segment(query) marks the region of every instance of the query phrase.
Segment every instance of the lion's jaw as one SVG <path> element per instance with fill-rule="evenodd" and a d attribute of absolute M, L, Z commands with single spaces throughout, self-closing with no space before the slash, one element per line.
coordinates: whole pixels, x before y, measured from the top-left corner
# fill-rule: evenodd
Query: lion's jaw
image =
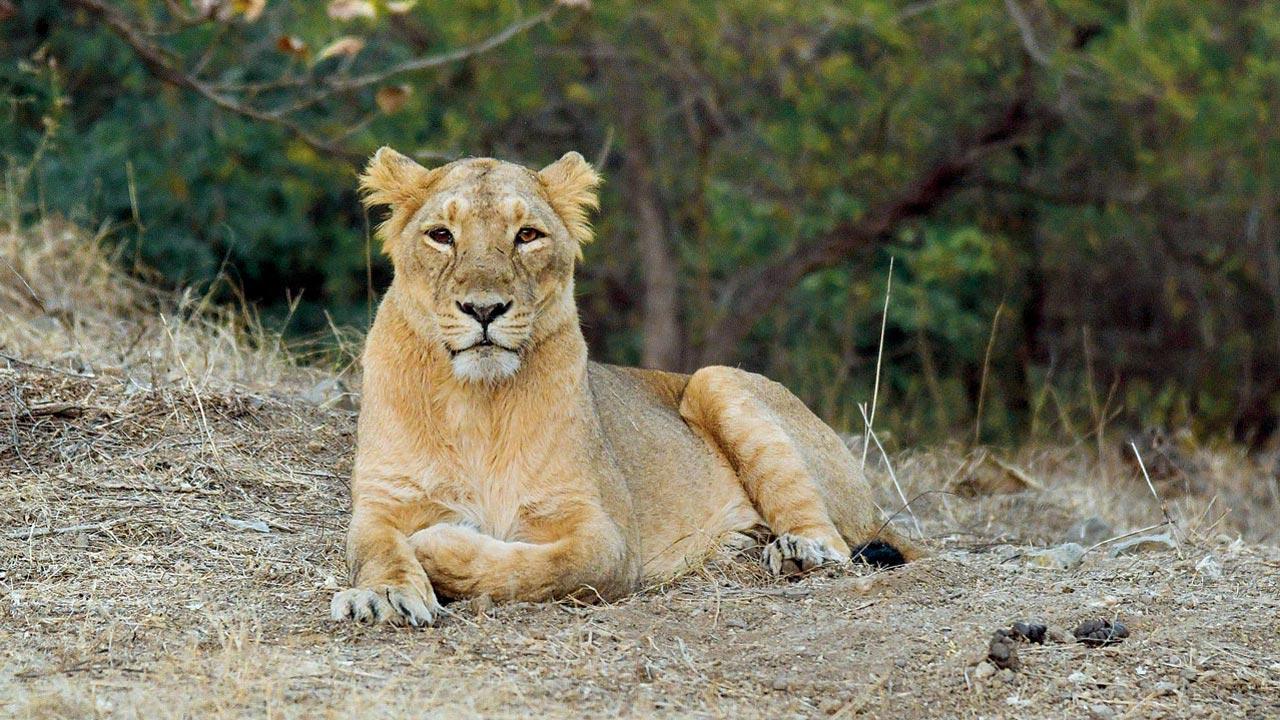
<path fill-rule="evenodd" d="M 521 365 L 521 358 L 519 353 L 505 349 L 491 346 L 468 349 L 452 356 L 451 363 L 455 377 L 466 382 L 496 383 L 511 377 L 518 371 Z"/>
<path fill-rule="evenodd" d="M 443 338 L 444 348 L 449 354 L 453 374 L 459 381 L 495 384 L 512 378 L 525 366 L 528 358 L 542 350 L 546 340 L 566 328 L 577 330 L 578 319 L 571 277 L 568 283 L 556 288 L 553 295 L 524 313 L 514 311 L 509 321 L 505 316 L 490 324 L 486 331 L 474 323 Z"/>
<path fill-rule="evenodd" d="M 457 310 L 458 301 L 438 301 L 427 288 L 417 287 L 398 276 L 393 282 L 387 301 L 393 301 L 414 332 L 414 342 L 437 362 L 447 362 L 454 379 L 464 383 L 496 384 L 512 378 L 523 367 L 525 356 L 536 348 L 538 334 L 533 331 L 543 323 L 532 311 L 518 313 L 509 318 L 504 316 L 484 326 Z"/>

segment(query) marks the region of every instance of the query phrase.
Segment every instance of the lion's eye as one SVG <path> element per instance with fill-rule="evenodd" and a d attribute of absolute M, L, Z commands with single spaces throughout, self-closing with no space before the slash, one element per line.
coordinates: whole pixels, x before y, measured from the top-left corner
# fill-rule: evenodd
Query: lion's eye
<path fill-rule="evenodd" d="M 532 227 L 521 227 L 516 235 L 515 240 L 516 244 L 523 244 L 531 242 L 541 238 L 546 237 L 546 233 Z"/>
<path fill-rule="evenodd" d="M 434 242 L 445 245 L 452 245 L 454 241 L 453 234 L 446 228 L 438 227 L 427 231 L 427 236 Z"/>

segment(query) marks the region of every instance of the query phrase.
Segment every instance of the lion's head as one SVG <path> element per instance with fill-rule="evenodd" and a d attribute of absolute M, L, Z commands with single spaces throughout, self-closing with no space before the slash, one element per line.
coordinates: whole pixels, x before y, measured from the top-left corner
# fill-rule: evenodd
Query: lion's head
<path fill-rule="evenodd" d="M 579 153 L 571 152 L 540 171 L 488 158 L 465 159 L 430 170 L 386 146 L 374 155 L 360 179 L 366 205 L 388 205 L 392 212 L 377 232 L 395 268 L 394 286 L 409 320 L 423 339 L 450 355 L 454 376 L 467 381 L 497 382 L 516 374 L 528 349 L 569 322 L 576 322 L 573 297 L 573 268 L 582 244 L 592 239 L 587 214 L 598 205 L 595 189 L 601 179 Z"/>

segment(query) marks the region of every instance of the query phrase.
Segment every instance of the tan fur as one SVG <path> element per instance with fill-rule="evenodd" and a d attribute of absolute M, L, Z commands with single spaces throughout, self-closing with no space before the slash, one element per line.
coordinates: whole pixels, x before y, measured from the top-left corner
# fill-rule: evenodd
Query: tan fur
<path fill-rule="evenodd" d="M 386 147 L 375 154 L 360 182 L 369 205 L 390 205 L 390 216 L 378 232 L 397 272 L 367 339 L 363 403 L 352 489 L 348 560 L 353 588 L 335 596 L 333 616 L 368 621 L 431 623 L 439 609 L 435 594 L 535 600 L 578 594 L 608 598 L 631 592 L 647 582 L 672 578 L 720 546 L 764 525 L 776 538 L 765 553 L 772 570 L 849 560 L 850 546 L 879 537 L 914 556 L 902 539 L 883 530 L 867 484 L 841 440 L 784 388 L 752 373 L 716 366 L 685 375 L 589 363 L 573 297 L 573 261 L 590 237 L 589 217 L 600 176 L 575 152 L 538 172 L 490 159 L 470 159 L 429 171 Z M 486 327 L 467 307 L 502 307 Z M 524 226 L 546 235 L 521 246 L 514 240 Z M 431 239 L 443 229 L 452 233 L 449 243 Z"/>

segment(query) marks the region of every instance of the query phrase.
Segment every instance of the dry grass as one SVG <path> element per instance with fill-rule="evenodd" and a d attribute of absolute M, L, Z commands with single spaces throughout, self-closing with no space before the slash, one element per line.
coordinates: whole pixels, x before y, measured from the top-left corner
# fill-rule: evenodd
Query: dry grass
<path fill-rule="evenodd" d="M 307 349 L 284 343 L 279 335 L 267 330 L 250 307 L 223 307 L 210 301 L 219 283 L 205 293 L 161 291 L 123 272 L 100 235 L 90 235 L 74 225 L 51 221 L 21 232 L 0 230 L 0 346 L 12 362 L 23 360 L 77 374 L 127 376 L 155 387 L 180 383 L 193 387 L 297 388 L 324 375 L 303 365 Z M 344 336 L 342 349 L 354 344 Z"/>
<path fill-rule="evenodd" d="M 0 717 L 452 717 L 491 716 L 850 717 L 1260 717 L 1276 715 L 1280 694 L 1280 639 L 1269 627 L 1278 611 L 1274 468 L 1233 448 L 1196 451 L 1192 492 L 1174 495 L 1175 483 L 1158 484 L 1180 541 L 1178 550 L 1111 559 L 1102 545 L 1072 572 L 1028 569 L 1019 558 L 1029 547 L 1061 542 L 1074 522 L 1098 515 L 1118 534 L 1164 521 L 1160 504 L 1118 455 L 1100 457 L 1093 441 L 983 456 L 950 447 L 911 452 L 891 459 L 933 555 L 902 570 L 875 574 L 854 570 L 824 571 L 793 582 L 768 580 L 750 564 L 711 562 L 692 576 L 608 606 L 456 604 L 439 627 L 418 631 L 330 623 L 325 609 L 339 577 L 355 413 L 298 394 L 326 373 L 298 367 L 289 350 L 253 324 L 190 299 L 170 298 L 121 276 L 99 246 L 71 229 L 46 226 L 26 235 L 0 237 L 0 274 L 17 272 L 34 290 L 0 282 L 0 660 Z M 1092 650 L 1068 641 L 1022 648 L 1024 669 L 1010 680 L 975 678 L 989 632 L 1018 618 L 1040 617 L 1059 633 L 1098 615 L 1123 619 L 1134 635 L 1116 647 Z M 901 506 L 875 448 L 867 461 L 886 510 Z M 1200 563 L 1210 555 L 1222 570 L 1218 576 Z"/>

